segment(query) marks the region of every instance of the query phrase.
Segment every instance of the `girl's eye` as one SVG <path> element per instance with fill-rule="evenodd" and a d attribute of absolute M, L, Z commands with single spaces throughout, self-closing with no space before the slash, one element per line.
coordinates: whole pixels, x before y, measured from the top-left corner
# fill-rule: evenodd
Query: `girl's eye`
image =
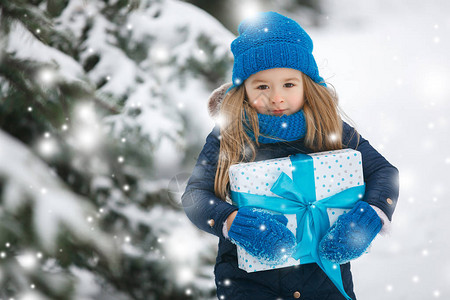
<path fill-rule="evenodd" d="M 287 83 L 283 86 L 288 87 L 292 87 L 295 85 L 292 83 Z"/>
<path fill-rule="evenodd" d="M 261 85 L 257 87 L 257 89 L 262 90 L 268 89 L 268 86 L 266 85 Z"/>

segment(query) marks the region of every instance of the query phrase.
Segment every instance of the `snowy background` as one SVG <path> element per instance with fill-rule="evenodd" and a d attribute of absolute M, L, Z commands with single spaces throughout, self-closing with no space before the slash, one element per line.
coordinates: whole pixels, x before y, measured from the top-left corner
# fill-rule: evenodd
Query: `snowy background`
<path fill-rule="evenodd" d="M 421 2 L 417 1 L 339 1 L 339 6 L 330 4 L 330 23 L 325 30 L 311 33 L 314 38 L 317 59 L 326 72 L 325 76 L 336 88 L 339 94 L 342 108 L 353 119 L 361 133 L 393 164 L 400 170 L 400 197 L 393 219 L 391 237 L 377 239 L 372 248 L 372 252 L 353 263 L 355 290 L 360 299 L 448 299 L 450 295 L 450 259 L 448 254 L 450 249 L 448 219 L 447 212 L 450 207 L 449 196 L 450 144 L 449 134 L 450 94 L 450 61 L 449 57 L 450 35 L 449 3 L 444 1 Z M 352 5 L 352 9 L 345 10 L 346 2 Z"/>
<path fill-rule="evenodd" d="M 79 53 L 72 58 L 61 50 L 43 46 L 18 25 L 4 47 L 17 56 L 59 66 L 57 76 L 69 82 L 86 82 L 100 90 L 97 100 L 119 110 L 112 113 L 98 113 L 90 103 L 77 106 L 58 132 L 35 127 L 40 138 L 32 141 L 0 132 L 0 178 L 2 199 L 0 206 L 0 286 L 0 299 L 13 294 L 1 294 L 11 278 L 18 278 L 16 299 L 47 299 L 43 291 L 59 292 L 48 275 L 48 286 L 36 279 L 37 269 L 49 274 L 59 274 L 63 268 L 70 274 L 61 282 L 68 285 L 74 276 L 74 299 L 211 299 L 214 285 L 212 271 L 217 239 L 202 233 L 189 222 L 177 203 L 182 189 L 177 180 L 185 180 L 207 135 L 214 125 L 207 113 L 206 104 L 209 93 L 222 82 L 230 80 L 231 60 L 229 45 L 234 36 L 210 15 L 194 6 L 180 1 L 143 1 L 141 7 L 129 13 L 106 14 L 100 1 L 72 0 L 56 20 L 57 28 L 70 31 Z M 279 10 L 302 24 L 314 40 L 314 54 L 322 76 L 336 88 L 342 109 L 352 120 L 362 135 L 400 170 L 400 198 L 393 219 L 391 236 L 376 238 L 370 253 L 352 263 L 355 288 L 358 299 L 450 299 L 450 230 L 448 226 L 450 153 L 449 125 L 450 105 L 450 1 L 325 0 L 320 18 L 321 27 L 312 26 L 307 13 L 301 10 L 287 12 Z M 39 241 L 30 246 L 27 239 L 16 239 L 7 225 L 23 204 L 32 207 L 34 222 L 30 226 Z M 71 167 L 89 180 L 86 188 L 75 189 L 77 179 L 54 176 L 62 152 L 76 148 Z M 120 284 L 97 261 L 104 255 L 116 269 L 118 249 L 119 255 L 126 257 L 122 281 L 134 275 L 144 279 Z M 229 0 L 240 20 L 259 9 L 259 1 L 242 1 L 242 7 Z M 86 257 L 82 262 L 72 263 L 58 253 L 64 248 Z M 59 242 L 58 233 L 63 227 L 71 238 L 70 247 Z M 77 243 L 89 244 L 98 256 L 90 256 L 77 247 Z M 22 126 L 18 118 L 9 124 L 2 123 L 2 129 L 11 133 L 14 127 Z M 24 105 L 23 112 L 38 114 L 38 103 Z M 39 77 L 49 85 L 54 84 L 54 73 L 50 72 Z M 8 88 L 0 76 L 1 92 Z M 93 67 L 88 67 L 90 59 L 99 60 Z M 106 126 L 108 134 L 102 134 L 99 125 Z M 13 226 L 27 226 L 17 220 Z M 2 98 L 2 111 L 8 110 Z"/>

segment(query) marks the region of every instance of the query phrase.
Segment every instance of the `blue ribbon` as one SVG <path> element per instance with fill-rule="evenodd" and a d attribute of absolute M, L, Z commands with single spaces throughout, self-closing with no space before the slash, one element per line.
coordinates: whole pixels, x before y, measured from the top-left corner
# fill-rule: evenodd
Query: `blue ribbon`
<path fill-rule="evenodd" d="M 339 290 L 347 299 L 351 299 L 346 293 L 344 289 L 339 265 L 320 257 L 318 246 L 320 241 L 327 231 L 330 226 L 326 208 L 339 208 L 348 209 L 353 207 L 357 201 L 361 199 L 364 194 L 365 189 L 364 185 L 353 187 L 329 197 L 320 200 L 316 200 L 314 176 L 314 167 L 312 157 L 304 154 L 297 154 L 290 157 L 293 166 L 292 173 L 292 180 L 288 175 L 283 172 L 278 178 L 270 191 L 282 198 L 277 197 L 238 192 L 231 191 L 231 196 L 233 203 L 239 207 L 246 206 L 251 206 L 263 208 L 285 214 L 296 214 L 297 220 L 297 229 L 296 233 L 297 243 L 296 249 L 293 255 L 294 259 L 299 259 L 303 263 L 317 263 Z"/>

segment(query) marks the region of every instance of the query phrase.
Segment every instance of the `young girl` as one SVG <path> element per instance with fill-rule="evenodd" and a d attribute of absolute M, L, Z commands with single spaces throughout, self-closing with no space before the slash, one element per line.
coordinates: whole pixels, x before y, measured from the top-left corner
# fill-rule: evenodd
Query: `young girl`
<path fill-rule="evenodd" d="M 308 34 L 293 20 L 274 12 L 266 12 L 245 20 L 239 26 L 239 35 L 230 45 L 234 56 L 232 84 L 225 85 L 214 92 L 209 104 L 211 112 L 219 122 L 207 138 L 182 199 L 185 211 L 190 220 L 201 229 L 219 237 L 219 249 L 214 272 L 218 299 L 328 299 L 355 299 L 349 261 L 363 254 L 377 234 L 389 225 L 398 197 L 398 171 L 349 125 L 341 120 L 337 105 L 337 99 L 320 76 L 312 52 L 313 44 Z M 229 203 L 229 167 L 237 163 L 285 157 L 298 153 L 308 153 L 338 149 L 353 148 L 361 152 L 366 191 L 364 196 L 350 212 L 341 216 L 322 239 L 319 247 L 321 256 L 340 265 L 344 289 L 348 297 L 341 293 L 316 263 L 302 264 L 298 266 L 248 273 L 238 268 L 236 244 L 241 246 L 253 255 L 275 261 L 281 261 L 280 248 L 285 253 L 291 254 L 296 243 L 293 235 L 286 227 L 287 220 L 282 216 L 251 207 L 237 207 Z"/>

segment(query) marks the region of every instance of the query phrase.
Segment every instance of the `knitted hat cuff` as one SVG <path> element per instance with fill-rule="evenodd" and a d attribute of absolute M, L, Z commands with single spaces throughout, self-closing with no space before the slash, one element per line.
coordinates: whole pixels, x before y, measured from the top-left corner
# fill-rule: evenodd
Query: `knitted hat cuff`
<path fill-rule="evenodd" d="M 317 65 L 313 56 L 308 50 L 303 48 L 298 44 L 282 42 L 265 44 L 263 46 L 255 47 L 249 49 L 237 56 L 235 56 L 233 75 L 233 87 L 239 86 L 242 83 L 251 75 L 260 71 L 275 68 L 288 68 L 295 69 L 309 76 L 314 81 L 317 83 L 323 83 L 323 78 L 319 76 Z"/>

